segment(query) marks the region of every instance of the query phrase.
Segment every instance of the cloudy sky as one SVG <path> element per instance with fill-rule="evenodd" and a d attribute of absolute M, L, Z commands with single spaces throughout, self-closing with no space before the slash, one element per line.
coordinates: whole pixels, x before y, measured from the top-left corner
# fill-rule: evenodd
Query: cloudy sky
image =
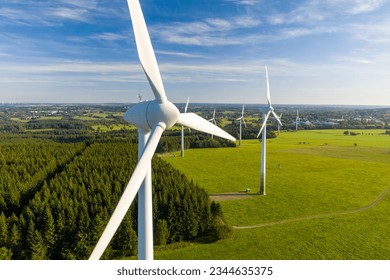
<path fill-rule="evenodd" d="M 193 102 L 228 103 L 265 103 L 265 66 L 268 66 L 273 104 L 335 104 L 390 105 L 390 0 L 306 0 L 294 1 L 258 0 L 140 0 L 149 29 L 167 94 L 172 102 L 185 102 L 189 96 Z M 154 98 L 138 61 L 128 8 L 126 0 L 0 0 L 0 102 L 137 102 L 139 93 L 146 99 Z"/>

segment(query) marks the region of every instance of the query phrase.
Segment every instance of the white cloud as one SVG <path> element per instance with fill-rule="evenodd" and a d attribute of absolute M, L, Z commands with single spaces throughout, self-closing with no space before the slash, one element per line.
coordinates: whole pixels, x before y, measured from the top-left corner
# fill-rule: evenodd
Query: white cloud
<path fill-rule="evenodd" d="M 50 16 L 50 18 L 53 18 L 71 20 L 83 22 L 88 22 L 88 10 L 84 9 L 75 9 L 63 7 L 58 7 L 60 8 L 53 8 L 46 11 L 46 14 Z"/>
<path fill-rule="evenodd" d="M 228 19 L 212 18 L 204 19 L 206 20 L 187 23 L 174 23 L 169 25 L 157 26 L 151 28 L 152 32 L 151 33 L 159 37 L 160 40 L 172 43 L 187 45 L 208 46 L 235 45 L 244 44 L 253 39 L 253 35 L 249 35 L 245 32 L 246 35 L 238 36 L 231 33 L 241 29 L 253 28 L 258 26 L 262 23 L 258 20 L 248 16 L 243 16 L 241 17 L 233 17 Z"/>
<path fill-rule="evenodd" d="M 215 18 L 210 18 L 212 19 L 206 19 L 205 21 L 208 26 L 209 26 L 208 31 L 217 30 L 222 31 L 226 31 L 231 29 L 232 28 L 232 24 L 227 20 Z"/>
<path fill-rule="evenodd" d="M 234 23 L 237 29 L 238 28 L 252 28 L 261 25 L 261 21 L 252 17 L 248 16 L 239 16 L 241 17 L 236 17 L 231 19 Z"/>
<path fill-rule="evenodd" d="M 108 32 L 105 32 L 97 35 L 93 35 L 89 37 L 92 39 L 94 39 L 108 41 L 114 41 L 127 40 L 128 38 L 129 37 L 121 34 L 120 34 Z"/>
<path fill-rule="evenodd" d="M 162 51 L 156 50 L 155 52 L 158 54 L 162 54 L 164 55 L 180 57 L 185 58 L 208 58 L 207 56 L 203 55 L 187 53 L 180 52 L 168 51 Z"/>
<path fill-rule="evenodd" d="M 33 11 L 32 10 L 28 12 L 24 11 L 20 9 L 8 8 L 0 8 L 0 25 L 27 25 L 25 26 L 36 25 L 47 26 L 52 24 L 51 22 L 45 19 L 45 17 L 41 16 L 39 12 Z"/>
<path fill-rule="evenodd" d="M 279 12 L 275 12 L 266 17 L 268 23 L 272 25 L 293 24 L 309 24 L 323 22 L 329 20 L 329 21 L 340 15 L 354 15 L 371 12 L 377 10 L 386 4 L 386 0 L 320 0 L 306 0 L 295 8 L 288 12 L 283 13 Z"/>
<path fill-rule="evenodd" d="M 253 6 L 259 3 L 261 1 L 257 0 L 227 0 L 228 2 L 232 2 L 239 5 L 244 5 Z"/>
<path fill-rule="evenodd" d="M 0 25 L 18 25 L 41 26 L 46 26 L 61 25 L 64 21 L 93 22 L 96 17 L 108 17 L 112 16 L 117 18 L 128 17 L 128 15 L 123 13 L 123 5 L 110 5 L 104 2 L 103 2 L 98 5 L 98 1 L 94 0 L 69 0 L 47 1 L 8 1 L 6 5 L 0 9 Z"/>
<path fill-rule="evenodd" d="M 368 13 L 376 10 L 380 8 L 385 4 L 386 4 L 386 0 L 328 0 L 323 3 L 326 5 L 335 12 L 351 14 L 354 15 L 364 13 Z"/>
<path fill-rule="evenodd" d="M 348 28 L 346 29 L 352 38 L 359 40 L 371 45 L 375 44 L 388 45 L 390 44 L 390 20 L 388 19 L 372 22 L 367 22 L 363 24 L 359 23 L 355 23 L 349 24 Z"/>
<path fill-rule="evenodd" d="M 319 27 L 321 26 L 317 27 L 302 27 L 284 28 L 280 29 L 278 33 L 271 36 L 270 37 L 271 40 L 275 41 L 284 40 L 301 37 L 305 36 L 322 34 L 329 33 L 333 33 L 339 30 L 336 29 L 338 28 Z"/>
<path fill-rule="evenodd" d="M 96 9 L 97 7 L 97 0 L 60 0 L 63 4 L 71 6 L 76 7 L 87 9 Z"/>

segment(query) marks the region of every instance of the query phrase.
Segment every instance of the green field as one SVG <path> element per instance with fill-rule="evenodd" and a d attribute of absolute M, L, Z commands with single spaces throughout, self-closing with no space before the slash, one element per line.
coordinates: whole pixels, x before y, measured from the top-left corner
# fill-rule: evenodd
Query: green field
<path fill-rule="evenodd" d="M 123 125 L 114 124 L 109 126 L 107 125 L 92 125 L 92 129 L 95 131 L 99 131 L 104 132 L 111 131 L 128 130 L 133 130 L 137 129 L 133 126 L 127 124 Z"/>
<path fill-rule="evenodd" d="M 351 130 L 360 134 L 356 136 L 345 136 L 342 130 L 319 130 L 313 131 L 283 132 L 278 138 L 267 140 L 267 196 L 258 196 L 261 143 L 256 140 L 245 140 L 242 146 L 235 148 L 186 150 L 184 158 L 170 154 L 162 157 L 211 194 L 239 193 L 239 195 L 222 197 L 221 204 L 227 220 L 232 226 L 256 226 L 253 228 L 235 228 L 233 237 L 213 244 L 182 244 L 182 248 L 156 252 L 156 258 L 161 259 L 390 259 L 390 195 L 385 195 L 376 205 L 370 205 L 379 196 L 390 187 L 390 137 L 383 135 L 384 130 Z M 252 191 L 247 194 L 243 193 L 248 187 Z"/>

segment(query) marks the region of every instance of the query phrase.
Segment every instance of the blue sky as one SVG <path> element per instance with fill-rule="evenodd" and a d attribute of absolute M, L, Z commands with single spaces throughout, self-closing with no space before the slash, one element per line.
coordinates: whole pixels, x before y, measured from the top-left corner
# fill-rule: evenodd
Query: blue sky
<path fill-rule="evenodd" d="M 390 105 L 390 0 L 308 0 L 295 1 L 255 0 L 140 0 L 149 29 L 167 94 L 172 102 L 185 102 L 189 96 L 192 102 L 229 103 L 265 103 L 265 66 L 268 66 L 273 104 L 331 104 Z M 126 0 L 101 1 L 97 0 L 0 0 L 0 102 L 137 102 L 139 93 L 146 99 L 152 99 L 153 95 L 139 64 Z"/>

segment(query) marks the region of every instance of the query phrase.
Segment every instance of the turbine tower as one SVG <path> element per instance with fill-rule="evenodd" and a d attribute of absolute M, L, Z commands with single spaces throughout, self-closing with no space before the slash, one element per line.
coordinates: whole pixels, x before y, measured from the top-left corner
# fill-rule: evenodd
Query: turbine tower
<path fill-rule="evenodd" d="M 241 116 L 235 120 L 239 120 L 240 121 L 240 125 L 239 140 L 239 145 L 241 145 L 242 139 L 242 124 L 243 122 L 246 128 L 246 125 L 244 117 L 244 106 L 243 104 L 242 112 Z"/>
<path fill-rule="evenodd" d="M 184 157 L 184 126 L 181 126 L 181 157 Z M 184 113 L 188 113 L 187 112 L 189 101 L 189 97 L 188 97 L 186 105 L 184 111 Z"/>
<path fill-rule="evenodd" d="M 270 93 L 267 67 L 266 66 L 266 70 L 267 92 L 267 97 L 268 105 L 267 112 L 264 112 L 263 117 L 263 123 L 261 128 L 257 136 L 258 138 L 262 132 L 262 148 L 261 157 L 260 178 L 260 189 L 259 194 L 262 195 L 266 195 L 266 190 L 265 192 L 266 186 L 266 127 L 267 121 L 271 113 L 273 114 L 273 115 L 281 126 L 282 126 L 282 124 L 279 118 L 274 111 L 274 108 L 272 107 Z"/>
<path fill-rule="evenodd" d="M 213 134 L 234 141 L 236 139 L 221 129 L 197 115 L 193 113 L 180 113 L 176 106 L 167 99 L 164 89 L 159 69 L 139 1 L 137 0 L 127 0 L 132 22 L 138 54 L 141 64 L 155 97 L 154 101 L 146 101 L 136 104 L 125 113 L 124 119 L 138 128 L 139 143 L 138 152 L 139 150 L 138 162 L 117 206 L 89 259 L 94 260 L 99 259 L 108 245 L 122 221 L 135 197 L 139 192 L 139 209 L 138 224 L 139 248 L 138 255 L 139 259 L 153 259 L 153 232 L 151 166 L 151 161 L 159 141 L 164 130 L 177 124 L 192 128 L 209 134 Z"/>

